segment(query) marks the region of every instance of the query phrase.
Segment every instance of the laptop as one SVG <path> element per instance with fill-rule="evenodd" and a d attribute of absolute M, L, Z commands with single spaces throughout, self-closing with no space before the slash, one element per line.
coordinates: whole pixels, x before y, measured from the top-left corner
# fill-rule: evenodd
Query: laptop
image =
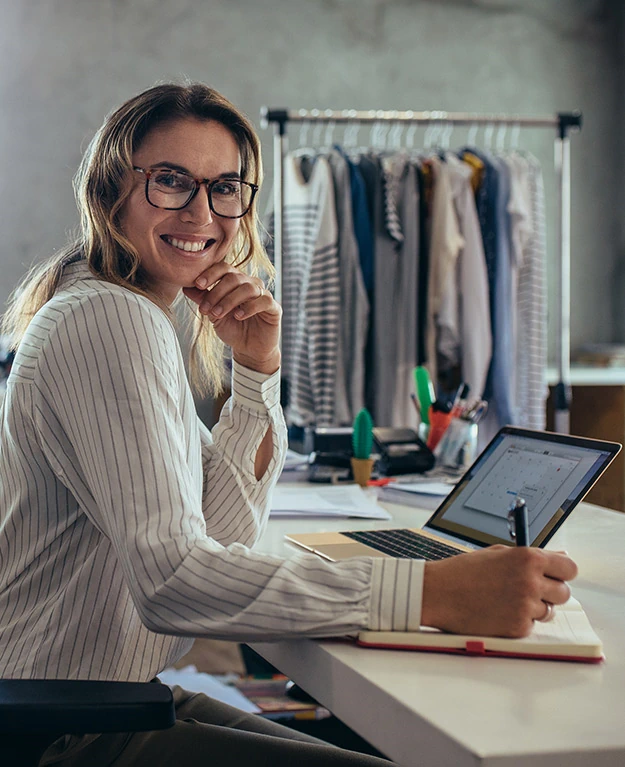
<path fill-rule="evenodd" d="M 496 544 L 514 545 L 508 526 L 508 512 L 519 496 L 525 501 L 528 511 L 530 546 L 544 547 L 620 451 L 621 445 L 617 443 L 506 426 L 500 430 L 432 515 L 423 528 L 385 529 L 286 535 L 287 540 L 332 561 L 358 556 L 385 556 L 434 560 Z"/>

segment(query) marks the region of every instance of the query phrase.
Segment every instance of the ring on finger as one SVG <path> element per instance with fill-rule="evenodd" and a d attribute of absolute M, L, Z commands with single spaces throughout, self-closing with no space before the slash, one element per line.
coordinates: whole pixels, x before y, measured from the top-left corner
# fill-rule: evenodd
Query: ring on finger
<path fill-rule="evenodd" d="M 542 623 L 550 622 L 554 617 L 555 613 L 555 609 L 553 604 L 549 602 L 545 602 L 546 610 L 545 614 L 541 618 L 535 619 L 539 622 L 544 622 Z"/>

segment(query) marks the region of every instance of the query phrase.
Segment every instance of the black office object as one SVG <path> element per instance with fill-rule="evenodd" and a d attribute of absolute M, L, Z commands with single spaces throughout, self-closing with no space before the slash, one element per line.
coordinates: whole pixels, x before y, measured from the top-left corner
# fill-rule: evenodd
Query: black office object
<path fill-rule="evenodd" d="M 407 428 L 374 427 L 373 432 L 375 446 L 380 454 L 377 464 L 377 471 L 384 476 L 391 476 L 405 474 L 422 473 L 433 468 L 435 461 L 434 455 L 420 438 L 414 430 Z"/>

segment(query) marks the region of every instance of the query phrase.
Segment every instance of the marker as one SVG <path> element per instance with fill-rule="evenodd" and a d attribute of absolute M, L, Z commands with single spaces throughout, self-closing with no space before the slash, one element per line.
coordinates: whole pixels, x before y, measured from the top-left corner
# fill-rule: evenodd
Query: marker
<path fill-rule="evenodd" d="M 423 366 L 417 366 L 414 370 L 416 389 L 419 402 L 421 415 L 423 422 L 429 425 L 430 421 L 429 418 L 430 408 L 435 399 L 435 395 L 434 388 L 428 370 Z"/>

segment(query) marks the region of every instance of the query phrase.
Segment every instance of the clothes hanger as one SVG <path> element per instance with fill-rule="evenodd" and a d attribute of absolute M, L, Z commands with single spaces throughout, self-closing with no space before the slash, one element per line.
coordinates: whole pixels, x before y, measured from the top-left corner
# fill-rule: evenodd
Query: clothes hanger
<path fill-rule="evenodd" d="M 486 125 L 484 133 L 484 141 L 486 149 L 490 151 L 492 149 L 492 145 L 494 132 L 494 124 L 491 122 Z"/>
<path fill-rule="evenodd" d="M 499 153 L 503 153 L 505 149 L 505 140 L 507 132 L 507 127 L 506 123 L 500 123 L 496 138 L 496 151 Z"/>
<path fill-rule="evenodd" d="M 477 141 L 477 137 L 479 126 L 477 122 L 475 122 L 470 125 L 467 138 L 467 143 L 468 147 L 474 147 Z"/>

